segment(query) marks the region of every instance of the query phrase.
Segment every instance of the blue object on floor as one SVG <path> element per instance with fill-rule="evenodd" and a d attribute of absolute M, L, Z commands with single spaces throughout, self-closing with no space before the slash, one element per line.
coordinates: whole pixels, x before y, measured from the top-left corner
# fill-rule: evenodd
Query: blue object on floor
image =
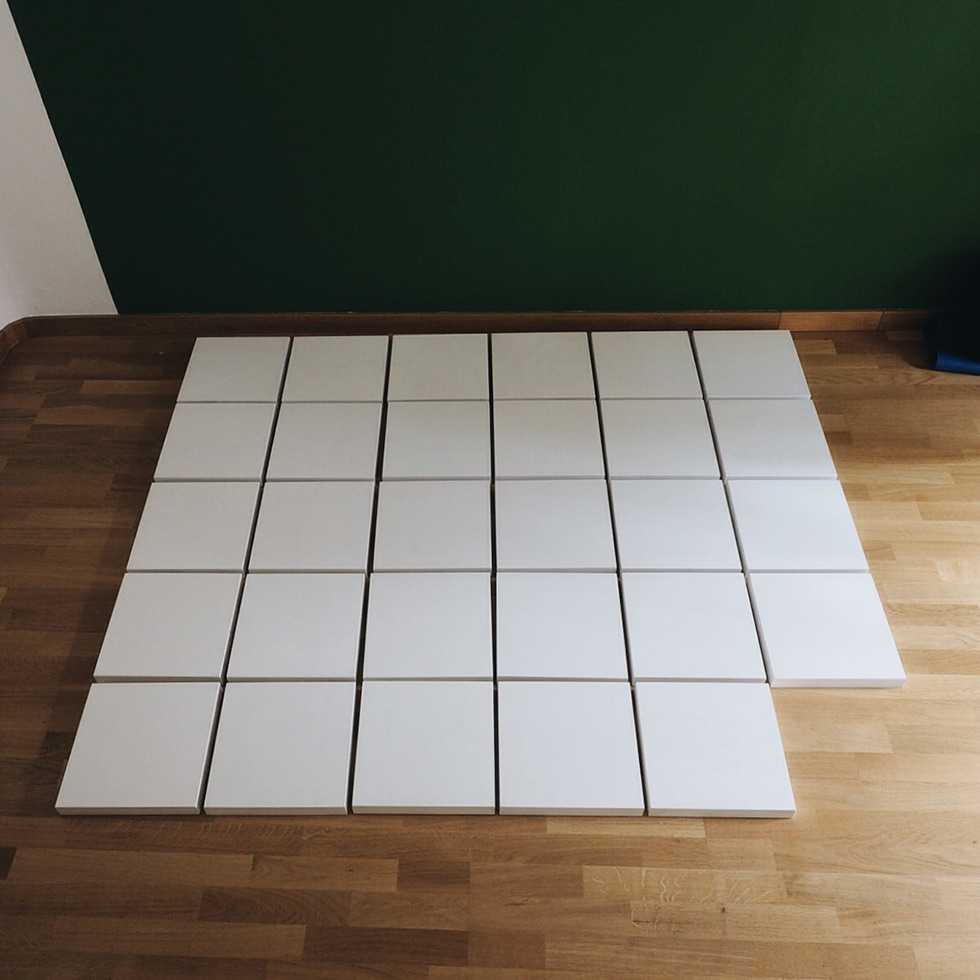
<path fill-rule="evenodd" d="M 947 372 L 980 375 L 980 323 L 976 317 L 959 316 L 947 314 L 938 314 L 926 329 L 926 340 L 929 347 L 931 363 L 934 369 Z"/>

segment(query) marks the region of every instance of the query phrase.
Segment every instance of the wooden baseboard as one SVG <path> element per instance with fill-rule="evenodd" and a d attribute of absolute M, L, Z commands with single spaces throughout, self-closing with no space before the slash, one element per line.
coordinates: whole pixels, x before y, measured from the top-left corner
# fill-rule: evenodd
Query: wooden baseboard
<path fill-rule="evenodd" d="M 136 335 L 165 334 L 188 336 L 260 333 L 275 335 L 422 333 L 593 330 L 785 329 L 799 331 L 915 330 L 925 325 L 933 310 L 846 310 L 842 311 L 792 311 L 562 312 L 308 313 L 256 314 L 65 315 L 28 317 L 10 323 L 0 330 L 0 362 L 18 342 L 33 337 L 77 335 Z"/>
<path fill-rule="evenodd" d="M 2 363 L 8 354 L 16 345 L 27 337 L 27 332 L 24 325 L 25 321 L 22 319 L 11 322 L 0 329 L 0 363 Z"/>
<path fill-rule="evenodd" d="M 867 311 L 784 311 L 780 317 L 780 328 L 795 331 L 853 331 L 868 330 L 873 331 L 879 329 L 882 315 L 882 310 L 869 310 Z"/>

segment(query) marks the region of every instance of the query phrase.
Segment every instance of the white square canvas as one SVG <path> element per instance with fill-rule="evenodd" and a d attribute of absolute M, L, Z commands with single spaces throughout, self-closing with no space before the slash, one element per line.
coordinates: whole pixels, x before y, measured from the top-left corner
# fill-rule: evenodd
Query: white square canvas
<path fill-rule="evenodd" d="M 692 351 L 689 334 L 685 331 L 603 331 L 592 334 L 599 398 L 606 399 L 688 398 L 701 400 L 702 391 Z"/>
<path fill-rule="evenodd" d="M 363 572 L 366 568 L 374 495 L 374 484 L 369 482 L 336 482 L 269 483 L 265 485 L 249 563 L 249 571 L 332 571 Z"/>
<path fill-rule="evenodd" d="M 294 403 L 281 406 L 272 448 L 267 477 L 270 481 L 295 480 L 374 480 L 377 470 L 381 405 L 377 403 Z"/>
<path fill-rule="evenodd" d="M 398 335 L 393 338 L 388 389 L 388 401 L 413 400 L 486 400 L 489 395 L 488 342 L 486 334 L 441 335 Z"/>
<path fill-rule="evenodd" d="M 383 479 L 425 479 L 474 478 L 490 480 L 490 409 L 487 401 L 408 401 L 390 403 L 387 410 Z"/>
<path fill-rule="evenodd" d="M 63 814 L 103 814 L 134 815 L 198 813 L 221 685 L 210 683 L 140 683 L 94 684 L 89 692 L 54 809 Z"/>
<path fill-rule="evenodd" d="M 259 490 L 258 483 L 220 482 L 153 483 L 147 497 L 127 566 L 127 571 L 243 571 Z"/>
<path fill-rule="evenodd" d="M 346 812 L 355 685 L 343 682 L 286 683 L 228 684 L 225 689 L 204 806 L 206 812 L 213 815 L 230 814 L 280 815 L 342 814 Z"/>
<path fill-rule="evenodd" d="M 719 478 L 720 474 L 712 435 L 703 401 L 689 400 L 645 399 L 604 401 L 601 408 L 609 477 L 617 478 Z"/>
<path fill-rule="evenodd" d="M 388 336 L 327 336 L 323 337 L 298 337 L 294 339 L 282 397 L 283 402 L 381 402 L 383 398 L 388 348 Z"/>
<path fill-rule="evenodd" d="M 617 577 L 611 573 L 544 573 L 499 573 L 496 582 L 497 676 L 502 679 L 602 679 L 625 680 L 628 676 L 621 607 Z"/>
<path fill-rule="evenodd" d="M 178 396 L 177 402 L 276 402 L 279 395 L 289 344 L 289 337 L 203 337 L 196 340 Z"/>
<path fill-rule="evenodd" d="M 337 573 L 251 573 L 247 576 L 227 672 L 228 680 L 352 680 L 356 677 L 364 594 L 364 575 Z"/>
<path fill-rule="evenodd" d="M 517 480 L 498 482 L 495 486 L 497 568 L 502 571 L 569 570 L 614 571 L 616 566 L 606 482 L 602 480 Z"/>
<path fill-rule="evenodd" d="M 455 572 L 389 573 L 373 574 L 370 587 L 363 671 L 364 678 L 379 679 L 427 678 L 492 680 L 493 676 L 490 575 L 486 573 Z"/>
<path fill-rule="evenodd" d="M 603 478 L 605 474 L 596 403 L 592 400 L 526 400 L 496 401 L 494 405 L 494 445 L 496 478 L 581 477 Z"/>
<path fill-rule="evenodd" d="M 738 572 L 633 572 L 622 574 L 622 584 L 633 674 L 636 680 L 712 680 L 765 682 L 766 675 L 751 605 L 743 575 Z"/>
<path fill-rule="evenodd" d="M 275 408 L 275 404 L 239 403 L 178 403 L 173 413 L 154 477 L 157 481 L 180 480 L 225 480 L 260 481 L 264 471 Z"/>
<path fill-rule="evenodd" d="M 493 365 L 493 391 L 495 399 L 521 399 L 551 398 L 595 399 L 595 392 L 588 338 L 586 333 L 500 333 L 492 335 Z"/>
<path fill-rule="evenodd" d="M 771 330 L 718 330 L 714 331 L 695 331 L 693 335 L 705 396 L 710 399 L 721 398 L 809 398 L 809 390 L 791 334 L 787 331 Z"/>
<path fill-rule="evenodd" d="M 775 687 L 899 687 L 905 682 L 905 673 L 873 580 L 866 573 L 807 573 L 775 574 L 767 573 L 750 575 L 750 585 L 755 603 L 771 685 Z"/>
<path fill-rule="evenodd" d="M 495 811 L 495 781 L 493 725 L 493 685 L 486 681 L 393 681 L 365 680 L 362 690 L 352 806 L 354 813 L 489 814 Z"/>
<path fill-rule="evenodd" d="M 796 811 L 769 685 L 726 683 L 641 683 L 635 686 L 650 815 L 709 817 L 790 817 Z"/>
<path fill-rule="evenodd" d="M 723 485 L 717 480 L 612 480 L 613 513 L 617 531 L 622 570 L 632 571 L 683 570 L 720 571 L 741 569 L 741 564 Z"/>
<path fill-rule="evenodd" d="M 240 573 L 140 573 L 124 576 L 103 642 L 94 675 L 96 681 L 205 680 L 221 681 L 226 659 L 230 635 L 237 608 L 241 579 Z"/>
<path fill-rule="evenodd" d="M 747 571 L 867 571 L 867 562 L 841 486 L 836 480 L 734 480 L 728 485 L 734 516 Z"/>
<path fill-rule="evenodd" d="M 500 681 L 498 690 L 499 792 L 501 814 L 599 815 L 639 815 L 645 812 L 631 693 L 628 682 L 546 681 Z"/>
<path fill-rule="evenodd" d="M 489 571 L 491 566 L 490 511 L 490 484 L 483 481 L 446 481 L 381 481 L 375 541 L 374 566 L 375 571 Z"/>
<path fill-rule="evenodd" d="M 756 478 L 814 478 L 835 479 L 837 474 L 819 418 L 812 402 L 806 399 L 713 400 L 710 410 L 724 474 L 727 479 Z"/>

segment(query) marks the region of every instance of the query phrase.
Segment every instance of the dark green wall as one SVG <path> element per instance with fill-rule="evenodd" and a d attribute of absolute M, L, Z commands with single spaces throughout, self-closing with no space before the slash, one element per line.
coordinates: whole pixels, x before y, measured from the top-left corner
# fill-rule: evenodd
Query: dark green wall
<path fill-rule="evenodd" d="M 950 303 L 980 253 L 980 3 L 975 0 L 447 0 L 60 0 L 9 0 L 120 312 L 350 310 L 623 310 L 919 307 Z"/>

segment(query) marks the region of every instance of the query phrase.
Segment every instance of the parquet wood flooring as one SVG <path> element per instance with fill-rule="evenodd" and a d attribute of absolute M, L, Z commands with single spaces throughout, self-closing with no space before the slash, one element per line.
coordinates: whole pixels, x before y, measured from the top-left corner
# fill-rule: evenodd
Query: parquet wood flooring
<path fill-rule="evenodd" d="M 980 379 L 928 372 L 919 335 L 881 331 L 796 335 L 807 378 L 909 677 L 902 690 L 777 690 L 774 696 L 798 807 L 793 820 L 496 817 L 180 818 L 61 818 L 53 810 L 57 789 L 191 346 L 190 338 L 161 335 L 30 337 L 12 349 L 0 368 L 0 972 L 4 978 L 407 978 L 543 980 L 590 977 L 797 978 L 975 980 L 980 968 Z"/>

